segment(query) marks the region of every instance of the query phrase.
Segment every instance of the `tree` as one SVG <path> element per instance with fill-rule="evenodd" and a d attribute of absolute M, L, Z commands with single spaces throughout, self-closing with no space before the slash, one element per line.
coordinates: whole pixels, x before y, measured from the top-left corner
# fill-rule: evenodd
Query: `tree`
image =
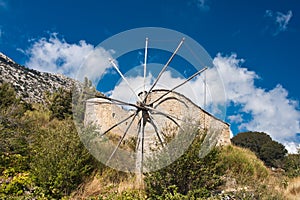
<path fill-rule="evenodd" d="M 283 160 L 287 152 L 287 151 L 283 145 L 277 142 L 272 140 L 272 139 L 268 134 L 261 132 L 244 132 L 238 134 L 234 137 L 231 139 L 232 143 L 238 146 L 249 149 L 255 153 L 257 157 L 261 159 L 267 166 L 274 167 L 278 167 L 282 164 L 280 164 Z"/>
<path fill-rule="evenodd" d="M 261 146 L 260 152 L 260 156 L 261 160 L 263 160 L 267 166 L 280 167 L 281 167 L 281 163 L 285 156 L 287 152 L 287 151 L 283 145 L 275 141 L 270 141 Z"/>
<path fill-rule="evenodd" d="M 56 118 L 60 120 L 64 119 L 68 117 L 72 116 L 72 93 L 69 91 L 59 88 L 58 91 L 53 93 L 52 95 L 48 94 L 49 104 L 49 109 L 51 112 L 51 119 Z"/>

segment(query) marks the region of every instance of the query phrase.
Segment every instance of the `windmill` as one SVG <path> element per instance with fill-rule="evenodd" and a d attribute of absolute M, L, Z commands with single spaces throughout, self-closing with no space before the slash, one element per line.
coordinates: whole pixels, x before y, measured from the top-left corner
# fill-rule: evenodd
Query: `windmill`
<path fill-rule="evenodd" d="M 99 126 L 95 128 L 94 136 L 85 144 L 92 154 L 102 162 L 107 165 L 123 171 L 135 171 L 141 179 L 143 173 L 161 168 L 171 163 L 183 153 L 191 143 L 195 135 L 183 136 L 184 133 L 191 132 L 195 129 L 205 130 L 206 116 L 209 114 L 203 110 L 200 115 L 197 105 L 183 94 L 180 93 L 180 89 L 186 86 L 198 77 L 211 66 L 205 66 L 206 62 L 200 59 L 201 67 L 197 66 L 194 71 L 190 75 L 178 80 L 170 87 L 164 87 L 163 81 L 164 75 L 170 68 L 172 61 L 178 56 L 181 49 L 184 45 L 186 41 L 186 37 L 179 38 L 176 34 L 177 42 L 177 46 L 171 51 L 170 55 L 150 84 L 146 84 L 147 80 L 147 74 L 153 66 L 149 65 L 149 52 L 152 41 L 152 37 L 144 37 L 143 56 L 143 63 L 137 67 L 142 68 L 142 84 L 138 89 L 134 88 L 132 84 L 129 80 L 130 76 L 123 73 L 116 59 L 111 57 L 107 60 L 128 90 L 128 96 L 133 96 L 134 101 L 130 101 L 109 96 L 93 94 L 87 99 L 86 118 L 94 118 L 90 122 L 96 121 Z M 202 76 L 203 92 L 203 101 L 206 105 L 207 82 Z M 169 157 L 168 161 L 163 160 L 156 163 L 152 158 L 160 154 Z M 191 64 L 189 56 L 197 54 L 189 49 L 187 59 Z M 204 50 L 200 49 L 199 53 L 206 56 Z M 151 35 L 148 28 L 147 33 L 155 38 L 157 34 Z M 133 148 L 129 149 L 127 144 L 132 144 Z M 96 116 L 97 113 L 101 113 L 101 117 Z M 137 40 L 141 40 L 140 36 Z M 172 151 L 176 148 L 176 152 Z"/>

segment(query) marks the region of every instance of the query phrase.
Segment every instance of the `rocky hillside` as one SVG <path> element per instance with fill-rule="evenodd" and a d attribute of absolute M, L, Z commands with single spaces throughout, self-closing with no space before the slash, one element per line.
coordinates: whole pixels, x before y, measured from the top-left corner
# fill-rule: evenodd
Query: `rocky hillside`
<path fill-rule="evenodd" d="M 59 88 L 70 89 L 72 85 L 76 82 L 72 79 L 64 76 L 60 74 L 56 74 L 41 72 L 31 69 L 25 67 L 18 64 L 4 54 L 0 52 L 0 83 L 5 82 L 11 83 L 17 92 L 17 95 L 27 102 L 34 103 L 44 103 L 44 95 L 45 91 L 49 91 L 51 93 L 55 91 Z"/>

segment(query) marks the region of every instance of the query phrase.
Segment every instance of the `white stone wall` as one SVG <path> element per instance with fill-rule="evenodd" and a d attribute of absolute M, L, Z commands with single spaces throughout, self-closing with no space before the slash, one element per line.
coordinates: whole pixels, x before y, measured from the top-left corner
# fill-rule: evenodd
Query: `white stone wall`
<path fill-rule="evenodd" d="M 208 137 L 215 137 L 217 145 L 225 145 L 230 144 L 230 129 L 228 124 L 216 118 L 199 107 L 191 101 L 182 95 L 175 92 L 171 92 L 163 98 L 165 101 L 159 104 L 161 100 L 153 104 L 153 108 L 164 113 L 166 113 L 171 117 L 183 128 L 187 126 L 196 126 L 200 129 L 204 130 L 208 130 L 207 134 L 211 134 L 213 135 Z M 114 125 L 132 114 L 135 111 L 126 110 L 119 106 L 111 104 L 109 101 L 99 98 L 88 99 L 86 106 L 85 121 L 85 125 L 92 124 L 97 126 L 100 134 L 107 130 Z M 152 115 L 158 128 L 167 135 L 172 134 L 172 130 L 179 130 L 177 125 L 169 119 L 161 115 L 158 115 L 154 110 Z M 158 143 L 158 138 L 154 130 L 152 125 L 148 123 L 145 128 L 145 143 L 148 148 L 154 148 Z M 120 137 L 123 135 L 131 120 L 128 120 L 110 131 L 112 133 Z M 136 137 L 138 130 L 138 120 L 141 116 L 137 116 L 127 134 L 128 137 Z M 158 98 L 162 95 L 166 93 L 166 90 L 155 90 L 148 96 L 147 101 L 151 102 Z"/>

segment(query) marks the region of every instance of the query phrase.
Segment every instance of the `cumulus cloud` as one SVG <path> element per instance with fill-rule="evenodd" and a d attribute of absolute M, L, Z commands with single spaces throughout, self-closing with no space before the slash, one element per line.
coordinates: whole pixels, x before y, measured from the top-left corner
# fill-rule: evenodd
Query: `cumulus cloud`
<path fill-rule="evenodd" d="M 298 144 L 295 142 L 283 142 L 283 144 L 286 148 L 288 151 L 288 152 L 293 153 L 298 153 L 298 151 L 300 148 L 300 144 Z"/>
<path fill-rule="evenodd" d="M 151 74 L 153 73 L 149 72 L 146 77 L 144 83 L 144 80 L 143 76 L 126 76 L 126 80 L 127 80 L 132 90 L 129 87 L 127 83 L 123 80 L 121 80 L 119 84 L 115 86 L 115 87 L 112 91 L 108 92 L 108 95 L 114 98 L 121 99 L 128 102 L 135 102 L 137 98 L 136 99 L 136 94 L 138 94 L 144 90 L 144 85 L 145 83 L 145 89 L 148 91 L 152 85 L 155 80 L 155 77 Z M 161 77 L 158 83 L 154 88 L 154 89 L 158 89 L 162 88 L 167 89 L 171 89 L 175 86 L 184 81 L 185 79 L 178 77 L 173 77 L 172 72 L 167 70 Z M 179 91 L 184 94 L 188 97 L 193 97 L 193 92 L 189 84 L 185 85 L 185 86 L 181 87 Z M 148 68 L 155 67 L 155 64 L 147 64 Z M 135 94 L 131 91 L 135 90 Z M 142 68 L 142 65 L 138 67 Z"/>
<path fill-rule="evenodd" d="M 239 123 L 243 122 L 243 116 L 241 114 L 237 114 L 235 115 L 231 115 L 226 118 L 228 118 L 230 122 L 235 123 Z"/>
<path fill-rule="evenodd" d="M 296 140 L 296 134 L 300 132 L 300 112 L 298 108 L 298 102 L 289 98 L 288 95 L 288 91 L 279 84 L 273 89 L 269 90 L 255 86 L 255 79 L 259 78 L 255 72 L 251 71 L 246 68 L 242 67 L 243 59 L 238 59 L 235 54 L 228 56 L 221 56 L 219 53 L 213 61 L 219 70 L 223 80 L 227 95 L 227 102 L 232 103 L 240 109 L 238 114 L 235 116 L 229 116 L 228 118 L 231 122 L 236 123 L 238 122 L 240 129 L 245 129 L 251 131 L 262 131 L 268 133 L 276 140 L 283 143 L 291 150 L 296 148 L 290 148 L 287 145 L 293 144 L 293 141 Z M 251 119 L 245 119 L 241 118 L 241 114 L 250 115 Z"/>
<path fill-rule="evenodd" d="M 255 85 L 255 80 L 260 77 L 254 72 L 242 66 L 244 61 L 243 59 L 238 59 L 236 53 L 226 57 L 219 54 L 214 58 L 213 62 L 216 67 L 208 69 L 205 73 L 206 79 L 206 90 L 204 90 L 204 73 L 194 79 L 187 84 L 181 87 L 176 90 L 189 98 L 200 106 L 204 107 L 204 99 L 208 105 L 227 103 L 227 105 L 233 105 L 238 111 L 236 115 L 227 116 L 227 120 L 238 125 L 241 130 L 258 131 L 262 131 L 268 133 L 276 140 L 284 144 L 290 152 L 295 152 L 297 145 L 297 133 L 300 133 L 300 114 L 298 102 L 289 98 L 288 91 L 279 84 L 271 89 L 260 88 Z M 109 59 L 114 52 L 111 50 L 106 50 L 100 47 L 98 48 L 81 40 L 78 44 L 69 44 L 63 39 L 59 39 L 56 34 L 52 34 L 49 38 L 42 38 L 33 42 L 33 45 L 24 52 L 30 57 L 26 64 L 28 67 L 43 71 L 59 73 L 72 77 L 82 77 L 87 76 L 90 80 L 95 80 L 105 74 L 110 66 Z M 107 94 L 113 97 L 131 102 L 136 100 L 135 96 L 124 81 L 120 81 L 113 90 Z M 173 72 L 169 68 L 162 76 L 156 88 L 172 88 L 185 80 L 182 76 L 174 76 Z M 144 77 L 136 75 L 126 76 L 130 86 L 137 94 L 143 90 Z M 149 89 L 155 78 L 149 71 L 145 81 L 146 89 Z M 218 110 L 208 106 L 206 109 L 210 112 L 216 115 Z M 220 73 L 224 85 L 216 84 L 220 78 Z M 227 98 L 223 94 L 225 89 Z M 204 98 L 204 91 L 206 91 L 206 98 Z M 151 69 L 151 63 L 147 66 Z M 84 62 L 85 58 L 90 57 Z"/>
<path fill-rule="evenodd" d="M 213 61 L 216 68 L 211 68 L 206 71 L 207 83 L 207 96 L 206 100 L 208 105 L 215 103 L 226 103 L 232 105 L 238 110 L 238 114 L 226 117 L 230 122 L 238 125 L 240 130 L 261 131 L 270 134 L 272 138 L 284 144 L 290 152 L 295 152 L 297 145 L 296 133 L 300 133 L 300 112 L 298 109 L 298 102 L 289 98 L 288 91 L 279 84 L 271 90 L 260 88 L 255 85 L 255 80 L 260 77 L 254 72 L 242 66 L 244 59 L 238 59 L 236 54 L 225 56 L 218 54 Z M 179 88 L 177 91 L 189 98 L 203 108 L 204 100 L 204 78 L 202 74 L 191 81 L 183 87 Z M 171 71 L 166 71 L 161 78 L 157 88 L 172 88 L 185 80 L 183 77 L 174 77 Z M 129 101 L 133 101 L 135 97 L 129 89 L 125 82 L 121 81 L 110 94 L 114 97 Z M 143 77 L 139 76 L 137 77 L 128 77 L 128 81 L 133 89 L 138 93 L 142 91 Z M 213 94 L 221 94 L 223 88 L 216 84 L 216 79 L 220 78 L 218 74 L 221 74 L 227 97 L 227 99 L 214 96 Z M 146 88 L 149 88 L 155 78 L 149 73 L 146 79 Z M 215 110 L 208 110 L 214 114 Z"/>
<path fill-rule="evenodd" d="M 287 14 L 286 14 L 279 12 L 274 13 L 274 12 L 270 10 L 266 10 L 265 13 L 265 17 L 271 19 L 275 26 L 275 29 L 273 33 L 275 35 L 279 34 L 279 33 L 287 30 L 287 27 L 293 15 L 291 10 L 288 11 Z"/>
<path fill-rule="evenodd" d="M 106 94 L 113 98 L 125 101 L 125 102 L 129 102 L 133 103 L 136 102 L 137 98 L 136 95 L 143 91 L 144 79 L 142 76 L 139 76 L 135 77 L 127 77 L 126 79 L 132 89 L 132 90 L 129 87 L 125 81 L 121 81 L 118 85 L 116 85 L 114 89 Z M 146 77 L 145 82 L 146 86 L 146 90 L 150 88 L 150 85 L 153 79 L 152 75 L 150 73 L 150 75 Z M 132 92 L 133 89 L 134 93 Z"/>
<path fill-rule="evenodd" d="M 102 48 L 97 48 L 90 44 L 88 44 L 83 40 L 76 44 L 71 44 L 67 43 L 64 39 L 59 39 L 56 33 L 52 33 L 49 38 L 42 37 L 38 40 L 33 42 L 32 46 L 29 49 L 25 50 L 25 54 L 30 58 L 25 64 L 27 67 L 42 71 L 54 73 L 59 73 L 74 78 L 79 76 L 79 80 L 85 76 L 92 80 L 96 79 L 104 73 L 106 69 L 110 67 L 109 61 L 108 60 L 111 56 L 112 51 L 107 51 Z M 85 60 L 89 55 L 89 59 Z"/>

